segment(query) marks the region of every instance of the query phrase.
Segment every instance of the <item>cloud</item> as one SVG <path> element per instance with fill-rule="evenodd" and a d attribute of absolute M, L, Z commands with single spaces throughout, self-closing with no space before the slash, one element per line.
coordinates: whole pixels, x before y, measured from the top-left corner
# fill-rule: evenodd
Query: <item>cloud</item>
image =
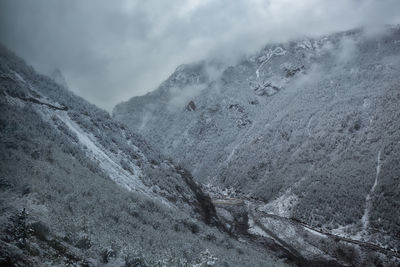
<path fill-rule="evenodd" d="M 348 37 L 347 38 L 343 38 L 340 43 L 339 49 L 336 60 L 337 60 L 340 65 L 344 64 L 351 61 L 353 58 L 355 54 L 357 48 L 356 47 L 356 40 Z"/>
<path fill-rule="evenodd" d="M 212 0 L 176 0 L 172 1 L 152 0 L 118 0 L 114 1 L 102 0 L 83 1 L 79 0 L 2 0 L 0 4 L 0 41 L 20 55 L 41 72 L 49 73 L 55 68 L 61 69 L 73 91 L 99 106 L 109 110 L 117 103 L 136 95 L 140 95 L 155 89 L 178 65 L 212 57 L 231 65 L 243 55 L 251 53 L 259 49 L 268 42 L 276 42 L 301 37 L 305 35 L 312 36 L 363 26 L 374 27 L 378 25 L 400 23 L 400 0 L 339 0 L 333 1 L 311 0 Z"/>
<path fill-rule="evenodd" d="M 205 89 L 205 85 L 203 84 L 197 84 L 199 85 L 195 85 L 187 86 L 183 88 L 171 88 L 169 91 L 170 95 L 170 99 L 167 104 L 167 109 L 171 111 L 177 109 L 181 109 L 187 105 L 191 100 L 200 94 L 203 89 Z"/>

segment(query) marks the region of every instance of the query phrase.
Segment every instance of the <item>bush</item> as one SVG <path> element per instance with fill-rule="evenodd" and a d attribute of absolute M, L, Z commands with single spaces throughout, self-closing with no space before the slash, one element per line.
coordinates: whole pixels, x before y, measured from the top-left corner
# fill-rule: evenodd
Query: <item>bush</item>
<path fill-rule="evenodd" d="M 149 266 L 145 259 L 143 255 L 128 255 L 125 259 L 125 267 L 145 267 Z"/>

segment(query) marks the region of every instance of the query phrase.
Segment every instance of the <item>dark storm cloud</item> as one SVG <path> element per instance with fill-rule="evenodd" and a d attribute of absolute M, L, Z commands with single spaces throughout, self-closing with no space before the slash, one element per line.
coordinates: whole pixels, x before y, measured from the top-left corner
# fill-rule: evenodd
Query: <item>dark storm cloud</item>
<path fill-rule="evenodd" d="M 95 1 L 73 0 L 66 1 L 46 0 L 0 0 L 0 32 L 1 42 L 16 52 L 42 72 L 49 73 L 56 67 L 62 70 L 72 90 L 101 107 L 110 110 L 116 103 L 152 90 L 180 64 L 210 57 L 216 57 L 227 62 L 234 62 L 239 56 L 257 50 L 268 41 L 282 41 L 307 35 L 316 35 L 363 26 L 373 26 L 399 23 L 400 0 L 338 0 L 334 1 L 310 0 L 191 0 L 187 1 L 179 0 L 172 1 L 154 0 Z"/>

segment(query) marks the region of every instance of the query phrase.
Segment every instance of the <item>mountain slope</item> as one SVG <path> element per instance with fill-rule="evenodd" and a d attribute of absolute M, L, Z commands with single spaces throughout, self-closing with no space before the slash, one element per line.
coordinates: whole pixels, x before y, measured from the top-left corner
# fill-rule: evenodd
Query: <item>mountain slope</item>
<path fill-rule="evenodd" d="M 208 197 L 192 179 L 191 174 L 163 158 L 138 135 L 133 133 L 122 124 L 115 121 L 104 111 L 76 96 L 53 80 L 38 74 L 5 48 L 0 47 L 0 207 L 1 211 L 0 266 L 97 266 L 101 265 L 116 266 L 133 266 L 216 265 L 242 266 L 287 265 L 281 260 L 259 248 L 241 243 L 217 229 L 223 227 L 216 216 L 214 207 Z"/>
<path fill-rule="evenodd" d="M 345 236 L 379 243 L 393 249 L 399 249 L 400 231 L 400 214 L 398 210 L 400 178 L 400 113 L 398 106 L 400 99 L 400 80 L 398 74 L 400 70 L 400 27 L 388 27 L 378 34 L 362 30 L 349 31 L 318 38 L 268 45 L 258 53 L 242 60 L 237 65 L 225 67 L 212 63 L 202 62 L 179 67 L 157 90 L 141 97 L 135 97 L 114 107 L 113 116 L 144 135 L 163 152 L 191 171 L 199 182 L 223 188 L 231 187 L 245 194 L 262 200 L 265 204 L 264 210 L 273 214 L 294 218 L 316 227 Z M 177 92 L 184 96 L 183 100 L 177 99 Z"/>

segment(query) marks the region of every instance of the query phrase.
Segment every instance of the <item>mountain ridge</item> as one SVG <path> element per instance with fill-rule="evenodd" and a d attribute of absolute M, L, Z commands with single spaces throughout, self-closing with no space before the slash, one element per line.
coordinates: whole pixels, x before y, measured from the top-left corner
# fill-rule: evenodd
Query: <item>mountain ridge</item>
<path fill-rule="evenodd" d="M 388 243 L 390 247 L 398 249 L 400 223 L 398 219 L 396 204 L 400 197 L 395 189 L 399 186 L 400 173 L 396 163 L 400 160 L 398 143 L 399 113 L 396 108 L 399 97 L 398 85 L 400 31 L 398 25 L 384 28 L 381 34 L 373 35 L 362 29 L 344 32 L 322 37 L 269 45 L 233 66 L 224 67 L 217 79 L 197 78 L 207 76 L 204 63 L 196 63 L 204 66 L 194 73 L 190 67 L 185 74 L 185 66 L 178 69 L 155 91 L 142 97 L 135 97 L 114 107 L 113 117 L 141 133 L 164 153 L 188 169 L 199 182 L 225 188 L 231 187 L 246 194 L 263 199 L 270 211 L 304 221 L 322 229 L 347 236 L 380 243 Z M 175 91 L 188 91 L 190 85 L 202 88 L 199 93 L 189 97 L 186 103 L 170 110 L 168 101 L 159 101 L 158 94 L 173 100 Z M 369 230 L 363 231 L 365 213 L 369 219 Z M 377 157 L 380 171 L 378 184 L 374 186 L 377 175 Z M 186 108 L 189 104 L 196 109 Z"/>
<path fill-rule="evenodd" d="M 53 79 L 38 74 L 22 60 L 4 47 L 0 47 L 0 144 L 1 156 L 0 197 L 1 201 L 0 264 L 10 266 L 131 266 L 180 265 L 233 264 L 262 266 L 263 262 L 279 266 L 288 265 L 273 254 L 242 244 L 225 232 L 210 199 L 192 179 L 191 174 L 162 156 L 141 137 L 110 117 L 108 113 L 76 96 L 64 86 L 57 84 Z"/>

